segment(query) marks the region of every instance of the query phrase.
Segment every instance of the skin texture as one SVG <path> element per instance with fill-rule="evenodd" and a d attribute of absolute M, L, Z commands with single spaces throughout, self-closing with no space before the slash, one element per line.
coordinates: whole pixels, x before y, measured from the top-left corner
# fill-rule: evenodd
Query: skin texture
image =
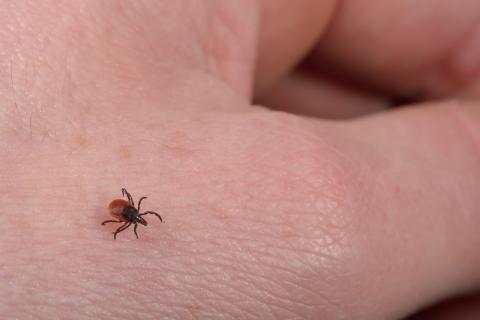
<path fill-rule="evenodd" d="M 0 203 L 6 218 L 0 226 L 0 318 L 73 319 L 387 319 L 400 318 L 441 300 L 476 290 L 480 284 L 478 192 L 480 188 L 478 88 L 478 1 L 423 1 L 391 1 L 393 7 L 371 0 L 366 14 L 355 14 L 362 6 L 360 0 L 342 2 L 303 0 L 297 3 L 312 10 L 288 9 L 288 2 L 264 1 L 42 1 L 11 1 L 0 9 L 0 95 Z M 153 217 L 138 239 L 126 232 L 114 242 L 110 233 L 115 226 L 99 226 L 109 215 L 106 207 L 124 185 L 132 194 L 149 196 L 148 207 L 162 214 L 164 224 Z M 422 101 L 408 108 L 385 111 L 393 98 L 413 98 Z M 474 298 L 449 307 L 458 318 L 475 311 L 467 306 Z M 443 38 L 432 39 L 432 32 L 441 24 L 450 31 Z M 341 121 L 324 120 L 320 117 L 349 118 L 377 111 L 373 115 Z M 299 68 L 291 70 L 311 49 L 314 53 Z M 277 105 L 279 93 L 286 95 L 289 104 Z M 418 32 L 410 33 L 401 28 L 409 22 Z"/>

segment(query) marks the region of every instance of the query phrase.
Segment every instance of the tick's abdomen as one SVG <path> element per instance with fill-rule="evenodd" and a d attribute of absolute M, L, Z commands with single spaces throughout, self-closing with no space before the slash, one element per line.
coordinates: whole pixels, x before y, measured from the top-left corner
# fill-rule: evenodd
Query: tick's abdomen
<path fill-rule="evenodd" d="M 109 211 L 110 214 L 116 219 L 120 221 L 126 221 L 126 218 L 124 214 L 126 208 L 132 208 L 134 209 L 129 202 L 121 199 L 116 199 L 111 202 L 108 207 Z"/>

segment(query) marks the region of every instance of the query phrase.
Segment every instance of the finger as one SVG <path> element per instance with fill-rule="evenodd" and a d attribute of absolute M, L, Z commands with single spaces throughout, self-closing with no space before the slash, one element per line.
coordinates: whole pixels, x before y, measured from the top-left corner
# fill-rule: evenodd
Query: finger
<path fill-rule="evenodd" d="M 478 250 L 480 243 L 478 228 L 480 222 L 478 189 L 480 191 L 480 129 L 480 109 L 478 103 L 445 102 L 419 108 L 412 108 L 371 117 L 355 121 L 347 129 L 356 142 L 358 150 L 365 150 L 356 158 L 364 164 L 364 210 L 355 212 L 357 229 L 364 244 L 362 248 L 362 263 L 369 287 L 368 291 L 374 302 L 379 305 L 388 303 L 397 306 L 397 317 L 446 297 L 477 288 L 480 284 L 480 254 Z"/>
<path fill-rule="evenodd" d="M 371 87 L 390 94 L 419 98 L 444 97 L 452 95 L 478 96 L 480 92 L 479 74 L 480 70 L 480 2 L 472 0 L 451 1 L 445 0 L 440 1 L 432 0 L 419 2 L 398 0 L 385 2 L 379 0 L 371 1 L 366 6 L 363 0 L 341 2 L 336 15 L 318 47 L 316 54 L 316 63 L 323 72 L 339 74 L 359 83 L 368 83 Z"/>
<path fill-rule="evenodd" d="M 291 73 L 275 85 L 263 96 L 259 98 L 259 103 L 273 109 L 286 111 L 297 114 L 323 118 L 345 118 L 356 117 L 385 109 L 391 106 L 391 102 L 385 97 L 379 96 L 338 82 L 326 77 L 322 77 L 315 75 L 310 71 L 304 70 L 298 70 Z"/>
<path fill-rule="evenodd" d="M 318 37 L 326 27 L 333 13 L 336 1 L 334 0 L 321 1 L 311 0 L 303 0 L 294 2 L 286 0 L 261 0 L 262 12 L 260 21 L 258 59 L 255 75 L 255 90 L 256 96 L 262 95 L 267 90 L 282 76 L 289 70 L 312 48 Z"/>
<path fill-rule="evenodd" d="M 475 320 L 480 318 L 480 296 L 476 295 L 472 296 L 464 297 L 445 302 L 423 311 L 407 319 L 409 320 L 455 320 L 459 319 L 464 320 Z"/>

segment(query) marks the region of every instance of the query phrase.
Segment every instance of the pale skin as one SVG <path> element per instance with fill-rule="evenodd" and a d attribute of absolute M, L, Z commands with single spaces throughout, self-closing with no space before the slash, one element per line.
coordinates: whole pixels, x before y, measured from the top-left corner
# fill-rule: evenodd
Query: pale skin
<path fill-rule="evenodd" d="M 480 288 L 480 196 L 479 126 L 480 12 L 479 1 L 389 1 L 372 0 L 367 11 L 361 0 L 343 2 L 302 0 L 293 8 L 289 0 L 240 1 L 11 1 L 0 10 L 0 184 L 0 202 L 4 219 L 0 227 L 0 314 L 2 318 L 189 319 L 397 319 L 447 298 Z M 165 224 L 152 217 L 136 239 L 133 232 L 122 232 L 115 242 L 112 238 L 113 226 L 99 226 L 108 217 L 107 206 L 124 185 L 135 197 L 149 196 L 142 208 L 160 213 Z M 455 319 L 476 312 L 475 299 L 451 306 L 436 319 Z M 383 112 L 391 96 L 420 98 L 429 103 Z M 327 66 L 341 78 L 362 86 L 357 90 L 329 80 L 315 65 Z M 312 48 L 307 72 L 290 70 Z M 287 111 L 276 112 L 258 104 Z"/>

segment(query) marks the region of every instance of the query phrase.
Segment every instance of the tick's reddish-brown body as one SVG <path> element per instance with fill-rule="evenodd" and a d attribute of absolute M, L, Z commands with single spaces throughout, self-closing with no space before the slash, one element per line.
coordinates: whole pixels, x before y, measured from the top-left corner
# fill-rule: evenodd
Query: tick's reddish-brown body
<path fill-rule="evenodd" d="M 132 224 L 134 224 L 134 233 L 138 239 L 137 229 L 138 223 L 147 226 L 148 224 L 146 220 L 141 216 L 145 215 L 150 214 L 156 215 L 162 223 L 163 221 L 161 217 L 158 213 L 151 211 L 147 211 L 140 214 L 140 206 L 142 201 L 148 197 L 141 197 L 136 208 L 132 197 L 125 188 L 122 188 L 122 195 L 125 196 L 126 195 L 128 200 L 120 199 L 113 200 L 108 206 L 109 212 L 116 220 L 107 220 L 102 223 L 103 226 L 107 223 L 125 223 L 117 229 L 114 233 L 114 239 L 116 239 L 116 235 L 121 232 L 128 228 Z"/>
<path fill-rule="evenodd" d="M 116 199 L 111 202 L 108 207 L 109 211 L 110 214 L 115 218 L 120 221 L 126 221 L 122 214 L 126 208 L 130 208 L 128 207 L 134 208 L 129 202 L 123 199 Z"/>

